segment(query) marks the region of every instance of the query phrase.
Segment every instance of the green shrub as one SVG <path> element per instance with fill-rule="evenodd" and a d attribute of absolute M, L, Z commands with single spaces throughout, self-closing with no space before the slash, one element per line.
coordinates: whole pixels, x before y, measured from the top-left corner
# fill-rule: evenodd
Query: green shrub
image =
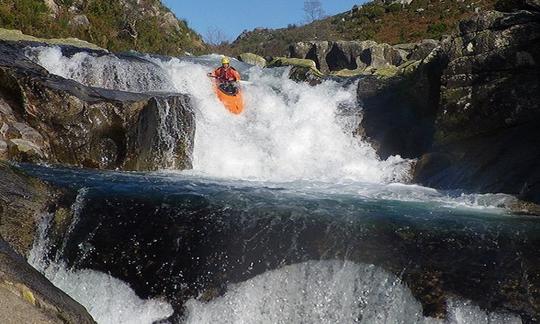
<path fill-rule="evenodd" d="M 378 18 L 382 17 L 385 13 L 386 12 L 384 7 L 379 5 L 373 4 L 367 4 L 369 5 L 365 5 L 360 9 L 359 13 L 362 15 L 367 17 L 372 20 Z"/>
<path fill-rule="evenodd" d="M 447 25 L 444 23 L 434 23 L 436 24 L 429 25 L 427 28 L 427 33 L 434 38 L 438 38 L 444 34 L 448 29 Z"/>
<path fill-rule="evenodd" d="M 391 13 L 398 12 L 402 10 L 402 5 L 398 3 L 394 3 L 390 5 L 389 4 L 386 8 L 386 11 Z"/>

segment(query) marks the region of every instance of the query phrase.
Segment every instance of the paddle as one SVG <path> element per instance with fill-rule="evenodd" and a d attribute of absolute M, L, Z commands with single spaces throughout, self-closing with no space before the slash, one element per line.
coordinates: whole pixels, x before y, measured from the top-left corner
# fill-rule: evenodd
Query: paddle
<path fill-rule="evenodd" d="M 234 82 L 239 82 L 240 84 L 249 85 L 253 84 L 253 82 L 241 80 L 238 80 Z M 211 78 L 218 79 L 218 77 L 214 76 L 209 73 L 209 74 L 206 75 Z"/>

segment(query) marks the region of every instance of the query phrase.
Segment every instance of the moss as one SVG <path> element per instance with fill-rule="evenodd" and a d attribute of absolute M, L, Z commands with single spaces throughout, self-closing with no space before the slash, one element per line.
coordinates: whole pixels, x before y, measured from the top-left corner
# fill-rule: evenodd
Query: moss
<path fill-rule="evenodd" d="M 102 49 L 102 48 L 94 44 L 75 38 L 53 38 L 51 39 L 39 38 L 24 34 L 19 30 L 12 30 L 0 28 L 0 40 L 15 41 L 30 41 L 39 42 L 56 45 L 69 45 L 77 47 L 95 49 Z"/>
<path fill-rule="evenodd" d="M 352 77 L 356 76 L 361 75 L 364 73 L 364 69 L 358 69 L 352 70 L 346 69 L 342 69 L 342 70 L 331 73 L 332 76 L 341 77 Z"/>
<path fill-rule="evenodd" d="M 294 66 L 304 67 L 311 68 L 317 71 L 316 64 L 313 60 L 305 59 L 291 58 L 281 57 L 277 57 L 268 63 L 268 67 Z"/>
<path fill-rule="evenodd" d="M 387 66 L 381 67 L 376 69 L 373 74 L 374 75 L 381 78 L 390 78 L 396 76 L 398 73 L 398 68 L 394 66 L 389 65 Z"/>

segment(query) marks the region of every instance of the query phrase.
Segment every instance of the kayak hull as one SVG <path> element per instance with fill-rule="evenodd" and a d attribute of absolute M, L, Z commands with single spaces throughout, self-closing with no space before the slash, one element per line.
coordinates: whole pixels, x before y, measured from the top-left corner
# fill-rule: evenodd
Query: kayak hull
<path fill-rule="evenodd" d="M 218 98 L 223 104 L 227 110 L 234 114 L 238 115 L 242 113 L 244 109 L 244 102 L 242 92 L 240 88 L 236 95 L 231 95 L 226 93 L 221 90 L 216 82 L 213 82 L 214 90 Z"/>

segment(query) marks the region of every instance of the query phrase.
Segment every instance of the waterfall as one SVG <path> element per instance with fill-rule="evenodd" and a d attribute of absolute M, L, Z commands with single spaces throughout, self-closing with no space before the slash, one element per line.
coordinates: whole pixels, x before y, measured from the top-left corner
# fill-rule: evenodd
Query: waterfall
<path fill-rule="evenodd" d="M 157 91 L 171 91 L 190 94 L 197 112 L 193 167 L 195 173 L 213 177 L 275 181 L 313 180 L 329 182 L 354 181 L 378 183 L 399 182 L 407 181 L 411 162 L 396 155 L 382 161 L 371 146 L 366 142 L 354 137 L 353 133 L 360 122 L 361 107 L 357 107 L 355 84 L 346 87 L 336 82 L 328 81 L 316 86 L 300 84 L 288 79 L 286 70 L 264 70 L 235 63 L 251 84 L 243 86 L 246 108 L 242 116 L 236 117 L 226 111 L 216 97 L 206 73 L 219 63 L 219 55 L 187 60 L 143 57 L 135 61 L 120 58 L 111 54 L 99 57 L 88 53 L 78 53 L 70 57 L 64 57 L 59 49 L 54 47 L 29 50 L 28 55 L 51 72 L 89 85 L 136 92 Z M 168 110 L 165 106 L 160 108 L 165 115 Z M 111 69 L 115 69 L 114 73 L 105 73 Z M 126 71 L 130 73 L 119 73 L 115 70 Z M 131 82 L 132 78 L 141 82 Z M 345 110 L 353 113 L 343 114 Z"/>
<path fill-rule="evenodd" d="M 216 97 L 206 73 L 219 64 L 219 55 L 194 58 L 172 58 L 80 52 L 66 57 L 58 47 L 28 48 L 27 55 L 52 73 L 95 87 L 144 93 L 165 92 L 188 94 L 196 113 L 195 135 L 178 125 L 173 102 L 157 99 L 143 117 L 140 126 L 155 122 L 161 126 L 136 138 L 147 147 L 159 146 L 158 150 L 139 151 L 140 159 L 151 164 L 156 153 L 166 157 L 164 168 L 184 168 L 175 163 L 176 150 L 181 137 L 194 135 L 192 170 L 145 173 L 101 173 L 87 170 L 43 171 L 58 184 L 81 188 L 72 209 L 73 219 L 63 238 L 58 254 L 51 261 L 47 236 L 53 215 L 43 215 L 29 262 L 63 290 L 84 305 L 99 323 L 151 323 L 173 315 L 172 305 L 159 299 L 142 300 L 121 278 L 144 287 L 150 296 L 167 296 L 175 310 L 174 319 L 192 323 L 522 323 L 518 315 L 483 310 L 470 301 L 451 297 L 446 304 L 447 316 L 444 320 L 424 316 L 421 302 L 396 272 L 409 270 L 422 271 L 431 264 L 420 244 L 448 249 L 450 255 L 469 253 L 470 259 L 460 261 L 461 268 L 486 251 L 494 263 L 469 264 L 475 275 L 502 259 L 512 261 L 522 246 L 504 246 L 525 227 L 505 232 L 507 221 L 497 207 L 511 205 L 515 200 L 507 195 L 454 194 L 407 184 L 413 161 L 394 156 L 382 160 L 368 142 L 354 136 L 363 114 L 356 97 L 356 85 L 327 80 L 315 87 L 288 79 L 288 68 L 262 69 L 232 61 L 249 83 L 243 85 L 245 112 L 238 117 L 229 113 Z M 68 244 L 75 252 L 69 263 L 89 268 L 97 264 L 114 275 L 68 267 L 62 256 Z M 482 222 L 483 217 L 496 210 L 491 222 Z M 441 272 L 453 267 L 456 260 L 448 258 L 452 266 L 443 265 Z M 79 225 L 81 236 L 69 243 Z M 81 226 L 80 215 L 88 221 Z"/>

